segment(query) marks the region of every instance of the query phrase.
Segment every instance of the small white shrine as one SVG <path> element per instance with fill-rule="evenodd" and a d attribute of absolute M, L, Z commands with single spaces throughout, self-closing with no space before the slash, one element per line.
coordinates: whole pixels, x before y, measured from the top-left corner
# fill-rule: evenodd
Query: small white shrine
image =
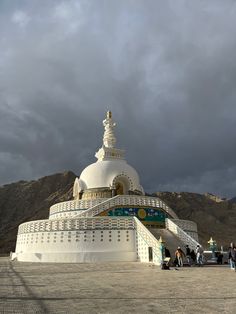
<path fill-rule="evenodd" d="M 54 204 L 49 211 L 49 219 L 27 222 L 20 225 L 18 231 L 16 249 L 11 258 L 19 261 L 32 262 L 47 262 L 76 263 L 110 261 L 128 261 L 151 262 L 159 265 L 163 258 L 163 248 L 166 244 L 171 249 L 175 249 L 176 245 L 187 244 L 194 249 L 198 244 L 197 225 L 193 221 L 180 220 L 172 209 L 165 204 L 162 200 L 156 197 L 145 196 L 143 188 L 140 184 L 139 176 L 135 169 L 126 162 L 123 150 L 116 148 L 116 138 L 114 134 L 115 123 L 112 118 L 112 114 L 109 110 L 103 123 L 105 129 L 103 139 L 103 144 L 96 154 L 97 161 L 84 169 L 79 178 L 75 179 L 73 190 L 73 200 Z"/>

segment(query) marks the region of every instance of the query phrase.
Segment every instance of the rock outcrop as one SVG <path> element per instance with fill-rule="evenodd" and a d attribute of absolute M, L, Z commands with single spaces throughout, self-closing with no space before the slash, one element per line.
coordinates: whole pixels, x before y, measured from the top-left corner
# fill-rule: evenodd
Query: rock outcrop
<path fill-rule="evenodd" d="M 0 253 L 14 251 L 18 226 L 22 223 L 28 221 L 40 219 L 47 219 L 49 214 L 49 207 L 57 202 L 72 199 L 72 188 L 75 177 L 75 174 L 71 172 L 64 172 L 64 173 L 47 176 L 35 181 L 21 181 L 14 183 L 5 185 L 0 187 Z"/>

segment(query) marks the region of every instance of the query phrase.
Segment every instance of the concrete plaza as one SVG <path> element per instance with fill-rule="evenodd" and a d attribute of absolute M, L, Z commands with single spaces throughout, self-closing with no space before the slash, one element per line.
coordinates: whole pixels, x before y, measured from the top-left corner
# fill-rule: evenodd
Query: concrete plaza
<path fill-rule="evenodd" d="M 178 270 L 162 270 L 158 267 L 139 263 L 112 263 L 90 264 L 46 264 L 10 262 L 8 258 L 0 257 L 0 313 L 30 313 L 90 313 L 194 313 L 236 313 L 236 273 L 225 266 L 216 266 L 184 268 Z"/>

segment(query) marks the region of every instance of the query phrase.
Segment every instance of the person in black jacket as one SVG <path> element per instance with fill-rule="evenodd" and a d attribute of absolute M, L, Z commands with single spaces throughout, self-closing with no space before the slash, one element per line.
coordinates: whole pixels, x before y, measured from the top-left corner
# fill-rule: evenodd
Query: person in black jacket
<path fill-rule="evenodd" d="M 222 265 L 223 263 L 223 254 L 220 252 L 216 252 L 217 263 L 218 265 Z"/>
<path fill-rule="evenodd" d="M 188 245 L 185 246 L 186 250 L 186 258 L 189 265 L 191 265 L 191 251 Z"/>
<path fill-rule="evenodd" d="M 195 250 L 191 250 L 190 254 L 191 258 L 191 259 L 193 262 L 194 264 L 196 261 L 196 255 L 194 251 Z"/>
<path fill-rule="evenodd" d="M 229 248 L 228 255 L 229 260 L 230 264 L 230 268 L 233 270 L 235 270 L 236 255 L 234 243 L 231 243 Z"/>
<path fill-rule="evenodd" d="M 168 258 L 168 257 L 171 258 L 171 255 L 169 249 L 165 247 L 165 257 Z"/>

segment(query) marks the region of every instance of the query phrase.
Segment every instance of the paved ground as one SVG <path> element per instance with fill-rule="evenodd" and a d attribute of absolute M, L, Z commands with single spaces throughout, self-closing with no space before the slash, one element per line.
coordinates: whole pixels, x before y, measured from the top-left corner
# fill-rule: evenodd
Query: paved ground
<path fill-rule="evenodd" d="M 151 266 L 147 264 L 133 263 L 72 264 L 44 264 L 11 262 L 6 258 L 1 257 L 0 262 L 0 313 L 41 313 L 90 313 L 209 313 L 236 313 L 236 273 L 225 266 L 219 267 L 215 266 L 199 268 L 183 268 L 179 270 L 161 270 L 156 266 Z"/>

